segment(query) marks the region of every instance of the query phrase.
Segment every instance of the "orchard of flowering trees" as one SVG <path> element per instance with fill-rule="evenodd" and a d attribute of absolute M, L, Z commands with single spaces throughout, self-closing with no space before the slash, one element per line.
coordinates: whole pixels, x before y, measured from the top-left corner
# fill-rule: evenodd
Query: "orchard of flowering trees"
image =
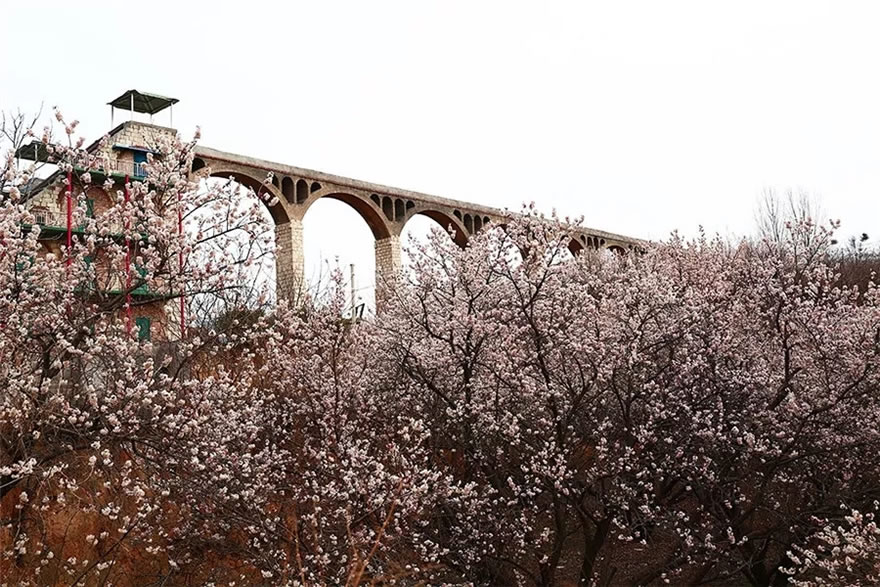
<path fill-rule="evenodd" d="M 15 159 L 11 144 L 0 186 L 0 583 L 15 585 L 240 585 L 473 584 L 477 585 L 872 584 L 880 578 L 880 534 L 874 520 L 880 498 L 880 289 L 846 286 L 828 260 L 832 232 L 805 219 L 787 224 L 778 238 L 732 244 L 717 238 L 672 239 L 626 256 L 592 253 L 569 256 L 567 225 L 530 210 L 474 237 L 463 250 L 440 230 L 410 250 L 411 267 L 380 289 L 378 317 L 357 322 L 342 319 L 342 288 L 268 307 L 250 276 L 270 232 L 257 195 L 243 207 L 232 184 L 203 188 L 188 182 L 193 143 L 167 142 L 148 166 L 148 182 L 132 184 L 130 198 L 97 219 L 82 219 L 89 227 L 60 257 L 43 254 L 25 189 L 35 171 Z M 146 271 L 141 277 L 175 303 L 184 295 L 192 326 L 166 344 L 137 341 L 125 325 L 126 292 L 106 295 L 77 286 L 95 275 L 83 259 L 99 248 L 118 266 L 134 240 Z M 95 164 L 76 142 L 62 147 L 52 133 L 7 132 L 46 143 L 61 170 Z M 132 232 L 120 241 L 119 226 L 149 228 Z M 178 210 L 187 228 L 178 233 Z"/>

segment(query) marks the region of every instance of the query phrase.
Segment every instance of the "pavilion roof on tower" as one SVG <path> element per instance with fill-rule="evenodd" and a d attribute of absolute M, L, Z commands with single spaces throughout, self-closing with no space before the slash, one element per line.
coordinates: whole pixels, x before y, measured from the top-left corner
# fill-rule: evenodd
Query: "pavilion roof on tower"
<path fill-rule="evenodd" d="M 115 108 L 153 115 L 179 102 L 179 99 L 141 92 L 132 88 L 107 104 Z"/>

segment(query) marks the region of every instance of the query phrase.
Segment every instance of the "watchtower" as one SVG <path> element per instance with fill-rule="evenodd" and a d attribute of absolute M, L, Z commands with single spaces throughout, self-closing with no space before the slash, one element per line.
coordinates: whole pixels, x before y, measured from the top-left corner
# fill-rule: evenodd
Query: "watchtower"
<path fill-rule="evenodd" d="M 161 135 L 173 135 L 177 132 L 172 128 L 173 118 L 173 106 L 179 99 L 150 94 L 131 89 L 109 102 L 111 117 L 111 129 L 110 134 L 113 140 L 110 152 L 106 153 L 108 159 L 115 164 L 115 172 L 135 178 L 141 178 L 145 176 L 144 167 L 148 153 L 155 153 L 154 147 Z M 168 110 L 168 126 L 161 126 L 153 123 L 154 115 Z M 128 120 L 115 127 L 116 110 L 128 111 Z M 136 113 L 149 115 L 149 123 L 134 119 Z"/>
<path fill-rule="evenodd" d="M 122 193 L 128 202 L 130 184 L 147 180 L 146 165 L 150 155 L 159 156 L 158 145 L 162 139 L 177 134 L 170 126 L 172 107 L 179 100 L 133 90 L 129 90 L 108 103 L 111 108 L 111 123 L 115 123 L 117 111 L 128 111 L 128 118 L 108 131 L 109 141 L 95 141 L 85 149 L 95 157 L 95 164 L 88 169 L 74 168 L 65 174 L 59 169 L 38 183 L 26 196 L 28 205 L 40 227 L 40 240 L 47 253 L 63 256 L 62 243 L 69 249 L 75 240 L 85 238 L 89 233 L 88 224 L 73 223 L 73 208 L 84 203 L 86 218 L 96 218 L 116 204 L 116 193 Z M 127 322 L 141 340 L 157 337 L 161 340 L 180 335 L 184 329 L 184 308 L 181 296 L 179 310 L 166 303 L 168 292 L 152 290 L 144 280 L 145 270 L 135 262 L 140 244 L 139 240 L 119 236 L 125 240 L 127 251 L 124 267 L 116 267 L 100 252 L 85 258 L 84 262 L 95 269 L 96 282 L 102 287 L 87 289 L 95 295 L 123 297 Z M 20 149 L 19 156 L 53 165 L 54 159 L 40 142 L 35 141 Z M 153 123 L 154 116 L 167 110 L 169 126 L 161 126 Z M 83 184 L 79 178 L 87 170 L 91 178 L 91 183 Z M 136 119 L 136 115 L 149 115 L 149 122 Z M 108 190 L 107 179 L 112 185 Z"/>

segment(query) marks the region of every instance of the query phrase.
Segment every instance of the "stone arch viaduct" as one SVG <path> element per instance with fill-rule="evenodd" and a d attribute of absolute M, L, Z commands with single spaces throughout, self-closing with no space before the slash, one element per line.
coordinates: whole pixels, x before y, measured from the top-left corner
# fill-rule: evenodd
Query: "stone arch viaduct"
<path fill-rule="evenodd" d="M 277 288 L 279 296 L 285 296 L 304 283 L 304 265 L 302 221 L 309 207 L 320 198 L 330 198 L 343 201 L 357 211 L 370 228 L 375 239 L 376 283 L 380 283 L 383 276 L 395 274 L 401 267 L 400 237 L 407 221 L 418 213 L 431 218 L 444 229 L 453 228 L 457 244 L 464 246 L 470 236 L 489 225 L 503 223 L 508 213 L 498 209 L 381 185 L 197 146 L 193 166 L 194 176 L 231 178 L 255 191 L 267 190 L 278 200 L 278 204 L 268 207 L 275 224 Z M 569 247 L 573 254 L 585 249 L 610 249 L 616 251 L 626 251 L 638 245 L 637 239 L 578 226 L 573 232 Z M 265 184 L 268 171 L 273 173 L 272 184 Z"/>

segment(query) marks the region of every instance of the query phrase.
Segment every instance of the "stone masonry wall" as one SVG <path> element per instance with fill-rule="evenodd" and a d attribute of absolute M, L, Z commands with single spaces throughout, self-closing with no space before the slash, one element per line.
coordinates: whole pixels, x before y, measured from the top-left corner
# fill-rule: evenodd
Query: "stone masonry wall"
<path fill-rule="evenodd" d="M 125 150 L 113 149 L 113 145 L 118 145 L 153 149 L 162 136 L 172 136 L 177 132 L 173 129 L 135 121 L 128 121 L 123 124 L 121 129 L 109 139 L 103 150 L 95 155 L 105 155 L 110 161 L 133 162 L 133 152 Z M 29 202 L 30 207 L 40 207 L 46 209 L 53 218 L 63 218 L 66 213 L 63 196 L 64 190 L 64 179 L 60 177 L 57 182 L 45 189 Z M 115 200 L 115 194 L 109 193 L 110 204 Z M 99 212 L 106 208 L 102 207 L 95 212 Z"/>
<path fill-rule="evenodd" d="M 111 137 L 106 147 L 109 151 L 109 155 L 114 159 L 114 153 L 120 153 L 112 149 L 113 145 L 118 145 L 150 149 L 154 148 L 162 137 L 173 136 L 177 133 L 174 129 L 169 128 L 137 121 L 131 121 L 123 123 L 123 127 L 117 133 Z"/>
<path fill-rule="evenodd" d="M 103 149 L 94 155 L 103 155 L 111 161 L 133 161 L 132 151 L 113 149 L 114 145 L 152 149 L 157 145 L 161 137 L 176 134 L 173 129 L 135 121 L 124 122 L 118 132 L 110 137 Z M 142 316 L 151 318 L 151 334 L 154 341 L 163 341 L 179 336 L 179 320 L 177 301 L 168 302 L 158 299 L 144 303 L 139 303 L 132 313 L 133 319 Z M 61 226 L 66 218 L 65 178 L 61 175 L 53 184 L 44 189 L 28 202 L 29 209 L 42 208 L 50 214 L 47 224 Z M 88 189 L 87 196 L 94 201 L 94 211 L 97 216 L 106 211 L 116 202 L 115 189 L 122 189 L 123 180 L 119 178 L 114 189 L 106 192 L 100 181 Z M 97 265 L 103 269 L 98 280 L 109 289 L 122 289 L 122 274 L 115 275 L 111 268 L 101 264 L 99 259 Z M 61 257 L 61 239 L 47 239 L 42 241 L 45 252 Z M 74 197 L 80 196 L 81 188 L 75 188 Z"/>
<path fill-rule="evenodd" d="M 381 292 L 385 284 L 394 280 L 402 267 L 401 254 L 400 237 L 395 234 L 386 238 L 375 240 L 375 247 L 376 292 L 377 301 L 382 296 Z"/>
<path fill-rule="evenodd" d="M 279 298 L 294 299 L 304 288 L 304 253 L 302 220 L 293 219 L 287 223 L 275 225 L 276 263 L 276 290 Z"/>

